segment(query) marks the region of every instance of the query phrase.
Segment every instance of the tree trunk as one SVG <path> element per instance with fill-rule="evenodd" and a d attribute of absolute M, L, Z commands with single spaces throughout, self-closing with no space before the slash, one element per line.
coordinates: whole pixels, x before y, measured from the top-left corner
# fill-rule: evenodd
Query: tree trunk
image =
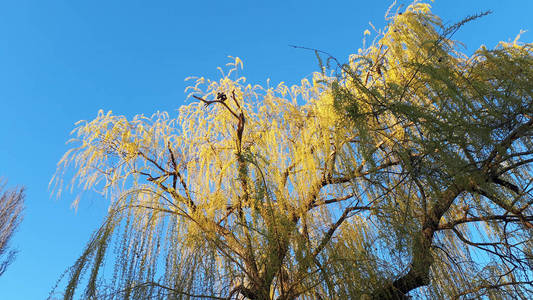
<path fill-rule="evenodd" d="M 443 192 L 428 213 L 422 229 L 419 233 L 412 250 L 413 255 L 410 270 L 405 274 L 391 283 L 376 290 L 372 295 L 372 299 L 389 300 L 395 300 L 408 299 L 407 293 L 414 289 L 429 284 L 430 280 L 429 272 L 433 259 L 431 252 L 431 247 L 434 234 L 438 227 L 441 218 L 450 207 L 455 199 L 465 188 L 453 184 Z"/>

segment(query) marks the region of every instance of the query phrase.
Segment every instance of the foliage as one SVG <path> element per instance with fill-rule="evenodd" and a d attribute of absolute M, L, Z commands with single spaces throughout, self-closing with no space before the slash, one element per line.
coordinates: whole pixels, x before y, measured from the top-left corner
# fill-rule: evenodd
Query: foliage
<path fill-rule="evenodd" d="M 5 272 L 8 266 L 12 263 L 16 255 L 16 250 L 9 250 L 9 243 L 18 226 L 22 220 L 23 216 L 22 214 L 24 203 L 24 189 L 16 189 L 4 191 L 5 184 L 0 182 L 0 276 Z"/>
<path fill-rule="evenodd" d="M 180 108 L 177 118 L 160 111 L 150 117 L 140 115 L 130 119 L 101 111 L 94 120 L 79 122 L 73 133 L 75 146 L 61 160 L 55 182 L 61 187 L 62 172 L 72 167 L 76 172 L 71 185 L 98 190 L 111 199 L 108 217 L 71 270 L 64 299 L 71 299 L 87 273 L 84 298 L 135 299 L 159 298 L 264 299 L 403 299 L 408 295 L 431 298 L 478 297 L 524 299 L 532 292 L 532 199 L 533 67 L 532 44 L 502 43 L 492 51 L 483 47 L 470 56 L 461 53 L 450 36 L 466 22 L 484 14 L 471 17 L 451 27 L 444 27 L 438 17 L 432 14 L 428 4 L 415 2 L 402 13 L 386 14 L 390 25 L 378 32 L 372 45 L 351 56 L 347 65 L 317 50 L 322 72 L 296 86 L 261 87 L 247 84 L 245 78 L 234 75 L 243 64 L 238 57 L 218 82 L 196 77 L 188 91 L 197 101 Z M 105 276 L 105 256 L 113 250 L 116 258 L 111 277 Z"/>

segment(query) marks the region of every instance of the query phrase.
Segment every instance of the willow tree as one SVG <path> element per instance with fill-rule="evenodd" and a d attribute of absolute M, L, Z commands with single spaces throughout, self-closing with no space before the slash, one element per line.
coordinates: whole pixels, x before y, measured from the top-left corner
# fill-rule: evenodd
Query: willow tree
<path fill-rule="evenodd" d="M 376 32 L 374 42 L 343 64 L 316 51 L 338 73 L 333 75 L 326 67 L 297 86 L 260 87 L 251 85 L 234 73 L 243 63 L 237 58 L 218 81 L 195 77 L 189 90 L 192 103 L 181 108 L 175 118 L 162 111 L 149 117 L 140 115 L 130 119 L 101 111 L 93 121 L 80 121 L 74 131 L 74 146 L 59 163 L 59 171 L 74 169 L 72 185 L 97 190 L 110 198 L 109 214 L 69 273 L 63 297 L 72 299 L 78 286 L 85 285 L 83 298 L 136 299 L 160 298 L 265 299 L 403 299 L 410 295 L 435 299 L 485 295 L 491 298 L 525 298 L 532 293 L 532 178 L 531 174 L 533 122 L 533 60 L 531 44 L 502 43 L 492 51 L 482 48 L 470 56 L 461 54 L 450 36 L 466 21 L 446 28 L 425 4 L 416 2 L 401 13 L 387 14 L 388 26 Z"/>

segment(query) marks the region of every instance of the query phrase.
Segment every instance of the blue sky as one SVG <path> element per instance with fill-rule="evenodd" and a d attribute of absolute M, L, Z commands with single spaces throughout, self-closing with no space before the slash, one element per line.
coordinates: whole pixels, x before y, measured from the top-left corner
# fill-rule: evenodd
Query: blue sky
<path fill-rule="evenodd" d="M 64 270 L 73 263 L 105 214 L 107 201 L 96 195 L 86 195 L 76 212 L 70 206 L 74 196 L 66 193 L 59 199 L 51 198 L 48 183 L 55 170 L 56 163 L 68 148 L 65 144 L 75 121 L 94 118 L 99 109 L 129 116 L 141 113 L 150 115 L 158 110 L 173 112 L 185 102 L 185 77 L 196 75 L 217 78 L 217 67 L 229 62 L 227 55 L 240 57 L 244 62 L 244 74 L 251 83 L 279 82 L 296 83 L 319 68 L 312 52 L 290 48 L 289 44 L 318 48 L 330 52 L 342 60 L 360 47 L 364 30 L 369 28 L 369 20 L 378 27 L 383 27 L 383 16 L 391 1 L 315 1 L 311 0 L 259 1 L 60 1 L 0 0 L 0 157 L 0 176 L 9 180 L 9 186 L 24 185 L 27 189 L 25 218 L 11 244 L 20 251 L 17 259 L 0 279 L 0 299 L 44 299 Z M 489 9 L 494 13 L 467 25 L 454 37 L 466 43 L 468 53 L 484 44 L 492 48 L 500 40 L 513 40 L 522 28 L 533 30 L 533 0 L 491 1 L 441 0 L 433 3 L 434 11 L 448 23 L 453 23 L 468 15 Z M 533 34 L 528 32 L 522 35 L 522 41 L 531 42 Z"/>

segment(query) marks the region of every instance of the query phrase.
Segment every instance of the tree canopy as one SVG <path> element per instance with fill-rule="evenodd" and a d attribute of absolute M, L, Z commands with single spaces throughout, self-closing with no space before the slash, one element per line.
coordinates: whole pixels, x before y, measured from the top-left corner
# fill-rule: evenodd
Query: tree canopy
<path fill-rule="evenodd" d="M 177 117 L 161 111 L 151 116 L 138 115 L 132 119 L 100 111 L 94 120 L 77 122 L 72 147 L 61 160 L 54 180 L 60 192 L 62 176 L 74 170 L 71 185 L 99 191 L 110 199 L 109 213 L 102 227 L 93 236 L 81 256 L 69 270 L 63 298 L 72 299 L 78 286 L 84 284 L 84 297 L 101 299 L 196 298 L 231 299 L 403 299 L 412 296 L 436 299 L 470 297 L 525 299 L 531 294 L 533 254 L 532 170 L 533 156 L 533 67 L 532 44 L 502 43 L 490 50 L 484 47 L 467 56 L 451 37 L 463 24 L 484 14 L 473 16 L 447 28 L 425 3 L 415 2 L 402 12 L 387 12 L 388 26 L 375 32 L 372 44 L 352 55 L 345 65 L 323 51 L 315 50 L 322 70 L 294 87 L 283 84 L 264 87 L 247 83 L 245 78 L 236 75 L 243 62 L 236 57 L 218 81 L 194 77 L 188 91 L 192 104 L 180 107 Z M 115 265 L 104 269 L 106 261 Z"/>

